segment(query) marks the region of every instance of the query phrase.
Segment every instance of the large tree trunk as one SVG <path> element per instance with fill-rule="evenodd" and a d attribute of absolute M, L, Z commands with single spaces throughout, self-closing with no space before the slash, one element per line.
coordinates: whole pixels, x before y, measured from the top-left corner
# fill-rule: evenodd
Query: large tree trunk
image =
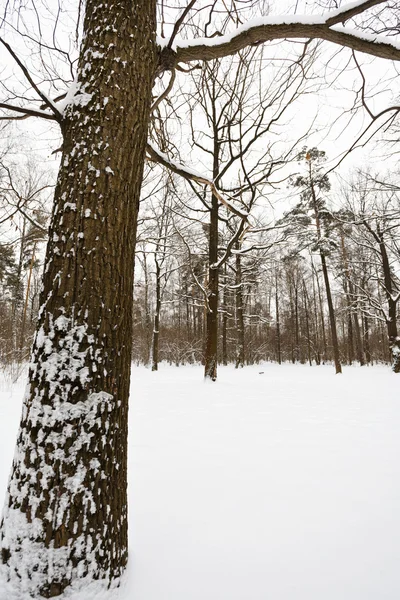
<path fill-rule="evenodd" d="M 135 236 L 153 79 L 156 67 L 155 26 L 156 0 L 104 1 L 100 10 L 96 0 L 87 0 L 83 42 L 78 69 L 79 93 L 68 109 L 62 124 L 64 143 L 47 248 L 41 306 L 32 354 L 32 360 L 17 445 L 1 528 L 1 559 L 11 585 L 24 599 L 33 596 L 55 597 L 71 584 L 79 585 L 79 580 L 104 580 L 107 585 L 120 577 L 127 560 L 127 422 L 131 351 L 132 299 Z"/>

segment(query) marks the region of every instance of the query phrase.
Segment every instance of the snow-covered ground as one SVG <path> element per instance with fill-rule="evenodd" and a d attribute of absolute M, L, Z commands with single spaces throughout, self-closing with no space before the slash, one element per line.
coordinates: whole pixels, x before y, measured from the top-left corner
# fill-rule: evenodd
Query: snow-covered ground
<path fill-rule="evenodd" d="M 396 600 L 400 599 L 400 376 L 393 375 L 387 367 L 345 368 L 342 376 L 335 376 L 333 368 L 267 364 L 238 371 L 230 367 L 220 368 L 217 384 L 204 384 L 201 367 L 162 367 L 157 374 L 140 367 L 133 370 L 130 422 L 130 569 L 122 592 L 109 594 L 110 600 L 361 600 Z M 4 492 L 13 452 L 24 382 L 11 386 L 5 382 L 0 385 L 0 495 Z M 79 596 L 80 600 L 89 600 L 90 593 Z"/>

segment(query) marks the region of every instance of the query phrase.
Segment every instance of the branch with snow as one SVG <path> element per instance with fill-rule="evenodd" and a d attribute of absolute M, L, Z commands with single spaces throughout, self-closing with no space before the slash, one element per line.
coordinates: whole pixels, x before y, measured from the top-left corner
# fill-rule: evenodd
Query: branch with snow
<path fill-rule="evenodd" d="M 248 46 L 279 39 L 321 39 L 368 54 L 385 59 L 400 61 L 400 46 L 399 42 L 389 40 L 384 36 L 361 32 L 352 27 L 346 28 L 341 24 L 377 5 L 384 4 L 386 0 L 359 0 L 348 4 L 337 10 L 328 12 L 319 16 L 297 15 L 270 16 L 253 19 L 239 27 L 235 31 L 219 37 L 190 39 L 175 38 L 171 46 L 168 39 L 159 38 L 158 43 L 161 49 L 168 49 L 175 53 L 175 63 L 217 59 L 236 53 Z"/>
<path fill-rule="evenodd" d="M 201 184 L 208 186 L 218 201 L 229 209 L 234 214 L 244 220 L 248 219 L 248 213 L 237 207 L 229 200 L 220 194 L 213 181 L 206 177 L 202 174 L 170 158 L 156 147 L 151 141 L 148 141 L 146 150 L 149 160 L 160 164 L 177 174 L 190 181 L 194 181 Z"/>
<path fill-rule="evenodd" d="M 228 260 L 233 253 L 233 248 L 236 243 L 242 236 L 244 232 L 245 220 L 242 220 L 238 228 L 229 241 L 222 257 L 215 263 L 209 266 L 212 269 L 220 269 L 223 264 Z"/>

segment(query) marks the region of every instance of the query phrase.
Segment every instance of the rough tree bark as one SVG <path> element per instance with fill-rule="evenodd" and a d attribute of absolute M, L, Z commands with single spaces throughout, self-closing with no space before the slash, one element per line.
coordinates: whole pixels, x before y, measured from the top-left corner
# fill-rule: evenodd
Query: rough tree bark
<path fill-rule="evenodd" d="M 127 560 L 127 418 L 131 355 L 132 300 L 135 235 L 153 80 L 156 69 L 155 25 L 156 0 L 128 2 L 104 0 L 100 11 L 97 0 L 87 0 L 84 27 L 85 32 L 78 67 L 78 93 L 62 119 L 63 151 L 49 233 L 38 327 L 34 342 L 30 372 L 17 445 L 1 528 L 1 558 L 7 577 L 24 598 L 37 595 L 53 597 L 82 577 L 92 580 L 118 580 Z"/>

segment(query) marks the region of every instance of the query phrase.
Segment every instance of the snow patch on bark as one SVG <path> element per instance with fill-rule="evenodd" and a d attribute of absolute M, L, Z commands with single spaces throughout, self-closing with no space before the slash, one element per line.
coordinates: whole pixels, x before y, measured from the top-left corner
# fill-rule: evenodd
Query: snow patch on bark
<path fill-rule="evenodd" d="M 82 583 L 99 577 L 96 555 L 102 552 L 102 538 L 99 532 L 94 538 L 86 531 L 87 515 L 96 511 L 92 492 L 85 483 L 89 470 L 89 478 L 92 482 L 100 467 L 100 462 L 94 458 L 85 466 L 80 457 L 82 448 L 88 447 L 98 425 L 111 409 L 114 402 L 113 396 L 105 392 L 91 393 L 85 402 L 70 403 L 59 398 L 53 405 L 43 405 L 38 401 L 25 408 L 27 419 L 34 428 L 39 422 L 43 432 L 48 427 L 55 429 L 46 438 L 47 447 L 53 446 L 53 456 L 46 456 L 44 446 L 33 446 L 27 430 L 23 430 L 24 439 L 17 447 L 14 462 L 24 476 L 25 484 L 21 487 L 18 480 L 11 478 L 4 508 L 1 545 L 2 556 L 7 558 L 7 567 L 1 566 L 1 577 L 9 581 L 12 589 L 17 590 L 21 598 L 33 597 L 53 581 L 67 580 L 72 582 L 77 578 L 82 578 Z M 59 530 L 66 526 L 70 519 L 71 508 L 74 504 L 74 498 L 79 495 L 83 498 L 83 533 L 75 538 L 69 538 L 66 545 L 57 548 L 53 539 L 47 546 L 42 540 L 46 538 L 46 529 Z M 64 467 L 73 466 L 73 474 L 62 481 L 58 488 L 54 484 L 56 474 L 53 465 L 59 460 L 58 472 L 62 474 Z M 15 505 L 23 506 L 26 501 L 29 484 L 38 480 L 40 476 L 39 494 L 30 493 L 27 507 L 24 512 Z M 34 517 L 47 494 L 54 498 L 48 503 L 52 507 L 42 518 Z M 29 465 L 38 457 L 40 466 L 27 466 L 25 458 L 30 455 Z M 77 437 L 72 435 L 79 423 L 81 434 Z M 73 442 L 67 451 L 66 441 L 72 437 Z M 102 573 L 100 579 L 108 579 L 108 573 Z M 71 553 L 74 557 L 76 565 L 71 561 Z M 13 505 L 9 506 L 11 498 Z"/>
<path fill-rule="evenodd" d="M 127 578 L 124 574 L 123 576 L 112 581 L 110 585 L 108 581 L 100 580 L 93 580 L 88 576 L 84 577 L 79 581 L 74 581 L 64 592 L 61 596 L 58 596 L 59 600 L 118 600 L 123 597 L 125 598 L 124 590 Z M 27 596 L 25 591 L 20 588 L 17 590 L 13 584 L 5 579 L 3 569 L 0 565 L 0 600 L 28 600 L 35 597 L 39 600 L 43 600 L 43 596 Z"/>
<path fill-rule="evenodd" d="M 0 543 L 2 579 L 8 578 L 12 589 L 16 590 L 24 600 L 39 594 L 40 590 L 49 591 L 52 583 L 73 583 L 76 578 L 85 581 L 97 579 L 110 581 L 110 572 L 99 567 L 99 557 L 104 556 L 104 531 L 89 529 L 89 519 L 97 510 L 98 497 L 96 486 L 106 478 L 101 462 L 105 442 L 103 433 L 109 429 L 110 415 L 117 405 L 113 395 L 104 391 L 94 391 L 88 364 L 100 361 L 93 347 L 95 337 L 88 333 L 87 325 L 61 313 L 56 319 L 49 313 L 47 324 L 40 327 L 35 337 L 33 355 L 39 353 L 42 359 L 31 364 L 31 382 L 35 382 L 33 388 L 28 386 L 23 407 L 21 427 L 4 509 Z M 111 525 L 111 521 L 105 523 L 106 529 Z M 104 510 L 104 504 L 99 504 L 99 509 Z"/>

